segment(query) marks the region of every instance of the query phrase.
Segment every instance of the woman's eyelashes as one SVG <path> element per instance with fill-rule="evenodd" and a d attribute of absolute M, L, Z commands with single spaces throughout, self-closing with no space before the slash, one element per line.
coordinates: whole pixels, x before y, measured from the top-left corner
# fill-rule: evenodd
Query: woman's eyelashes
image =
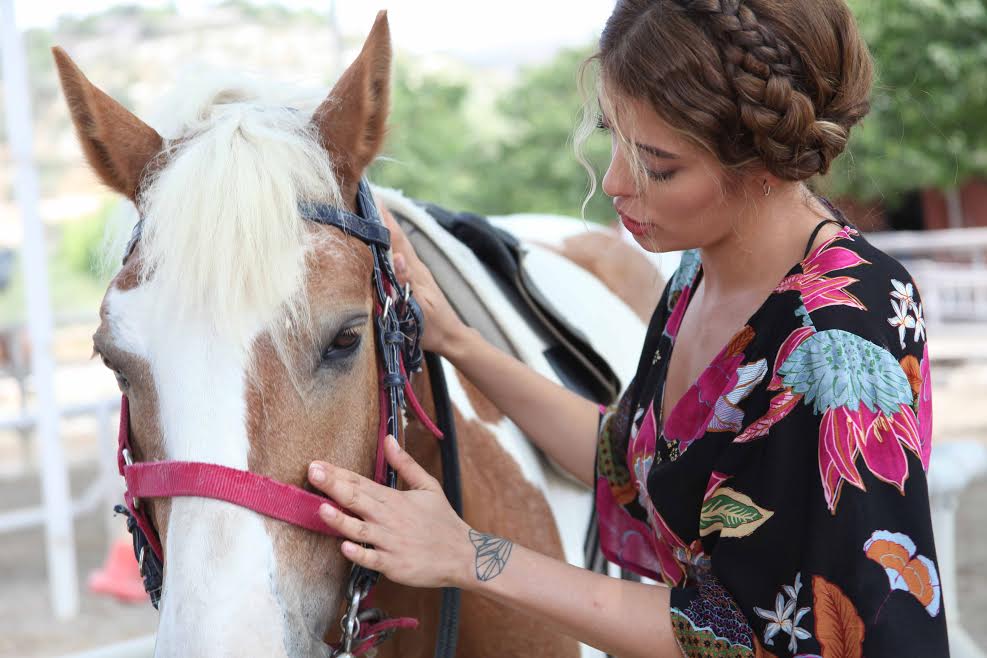
<path fill-rule="evenodd" d="M 664 171 L 657 171 L 649 168 L 645 170 L 650 179 L 656 182 L 666 182 L 673 178 L 677 172 L 676 170 Z"/>
<path fill-rule="evenodd" d="M 678 171 L 675 170 L 662 171 L 645 167 L 645 172 L 649 179 L 656 182 L 666 182 L 672 179 Z M 613 134 L 612 126 L 607 121 L 602 114 L 598 114 L 597 117 L 596 129 L 611 135 Z"/>

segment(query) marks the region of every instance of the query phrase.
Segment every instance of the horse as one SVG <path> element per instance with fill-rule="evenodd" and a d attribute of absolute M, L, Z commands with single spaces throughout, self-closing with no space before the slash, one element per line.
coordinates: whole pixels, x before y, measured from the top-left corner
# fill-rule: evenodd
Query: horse
<path fill-rule="evenodd" d="M 100 307 L 100 324 L 93 337 L 94 350 L 114 374 L 125 397 L 127 418 L 121 463 L 193 462 L 237 470 L 308 493 L 307 465 L 318 458 L 369 476 L 374 472 L 381 407 L 375 332 L 375 260 L 364 239 L 334 226 L 305 220 L 300 208 L 311 203 L 357 213 L 364 172 L 383 147 L 389 98 L 391 51 L 387 16 L 381 11 L 358 56 L 313 111 L 295 90 L 250 79 L 184 88 L 158 110 L 173 123 L 164 136 L 96 87 L 61 48 L 52 50 L 67 103 L 86 160 L 106 186 L 133 202 L 141 216 L 123 266 L 110 282 Z M 341 555 L 338 539 L 215 498 L 188 495 L 130 500 L 153 527 L 164 563 L 155 658 L 210 656 L 332 656 L 351 566 Z M 464 519 L 473 527 L 504 536 L 556 559 L 578 560 L 571 547 L 582 541 L 556 523 L 563 505 L 587 519 L 592 494 L 557 474 L 480 390 L 445 363 L 460 454 Z M 462 594 L 457 655 L 570 657 L 595 654 L 537 620 L 484 598 Z M 376 650 L 379 657 L 432 655 L 439 625 L 440 591 L 405 588 L 382 579 L 374 591 L 374 604 L 392 615 L 419 619 L 418 631 L 400 630 Z M 408 453 L 441 481 L 440 451 L 424 420 L 409 418 L 403 432 Z M 409 385 L 428 418 L 436 410 L 426 367 Z M 606 301 L 637 321 L 631 309 L 612 296 Z"/>

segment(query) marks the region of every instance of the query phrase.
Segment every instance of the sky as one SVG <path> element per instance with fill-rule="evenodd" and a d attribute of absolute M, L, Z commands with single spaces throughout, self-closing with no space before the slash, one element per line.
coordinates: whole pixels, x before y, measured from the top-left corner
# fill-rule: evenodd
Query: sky
<path fill-rule="evenodd" d="M 561 47 L 585 45 L 598 35 L 614 4 L 613 0 L 376 0 L 337 0 L 336 9 L 342 33 L 346 35 L 361 35 L 368 31 L 378 9 L 388 9 L 393 41 L 398 49 L 419 53 L 447 53 L 474 58 L 482 55 L 519 51 L 552 53 Z M 63 14 L 84 15 L 101 11 L 118 4 L 137 4 L 151 7 L 173 5 L 185 15 L 205 14 L 218 3 L 214 0 L 134 0 L 128 3 L 111 0 L 14 0 L 16 21 L 21 28 L 52 26 L 58 17 Z M 278 0 L 256 4 L 277 4 L 329 13 L 332 0 Z"/>

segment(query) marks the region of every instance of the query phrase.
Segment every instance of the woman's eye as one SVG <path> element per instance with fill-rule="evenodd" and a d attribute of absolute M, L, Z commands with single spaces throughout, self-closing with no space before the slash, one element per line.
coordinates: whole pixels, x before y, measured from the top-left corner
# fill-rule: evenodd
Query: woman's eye
<path fill-rule="evenodd" d="M 336 335 L 331 344 L 325 348 L 322 354 L 322 362 L 330 361 L 342 358 L 348 356 L 353 353 L 358 346 L 361 340 L 361 336 L 358 330 L 352 329 L 342 331 Z"/>
<path fill-rule="evenodd" d="M 676 174 L 675 170 L 663 172 L 659 171 L 655 171 L 648 169 L 647 174 L 651 179 L 657 182 L 664 182 L 669 180 Z"/>
<path fill-rule="evenodd" d="M 605 132 L 609 133 L 611 130 L 610 125 L 606 121 L 602 114 L 597 115 L 596 129 Z"/>

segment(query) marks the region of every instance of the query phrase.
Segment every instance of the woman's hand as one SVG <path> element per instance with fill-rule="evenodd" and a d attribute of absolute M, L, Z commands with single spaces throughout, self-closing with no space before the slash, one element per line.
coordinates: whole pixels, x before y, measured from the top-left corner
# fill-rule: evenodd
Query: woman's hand
<path fill-rule="evenodd" d="M 451 508 L 438 481 L 426 472 L 391 436 L 385 442 L 385 457 L 410 488 L 404 491 L 389 488 L 348 470 L 323 462 L 313 462 L 308 470 L 310 482 L 347 511 L 339 511 L 328 505 L 320 507 L 320 517 L 347 540 L 342 543 L 342 552 L 351 561 L 381 573 L 394 582 L 415 587 L 461 586 L 471 572 L 475 552 L 469 537 L 470 528 Z M 347 512 L 357 514 L 360 518 L 351 517 Z M 360 544 L 371 544 L 371 549 Z"/>
<path fill-rule="evenodd" d="M 389 211 L 378 203 L 378 209 L 390 233 L 395 273 L 402 286 L 408 282 L 424 314 L 424 332 L 422 338 L 422 346 L 424 350 L 448 356 L 447 350 L 465 326 L 437 285 L 432 275 L 423 262 L 419 259 L 406 235 Z"/>

